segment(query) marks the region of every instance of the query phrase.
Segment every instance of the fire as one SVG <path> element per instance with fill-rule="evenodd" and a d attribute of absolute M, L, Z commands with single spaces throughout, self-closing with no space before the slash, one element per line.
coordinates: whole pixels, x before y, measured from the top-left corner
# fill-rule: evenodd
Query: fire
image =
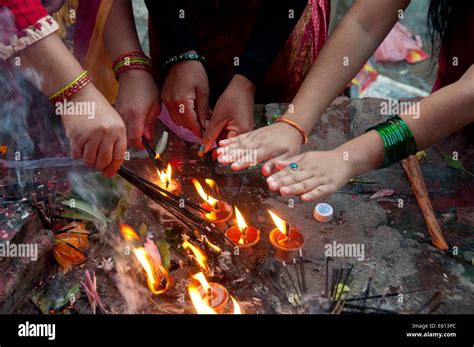
<path fill-rule="evenodd" d="M 192 244 L 186 240 L 185 240 L 182 245 L 184 249 L 189 250 L 193 253 L 197 263 L 203 271 L 208 271 L 207 261 L 207 257 L 202 251 Z"/>
<path fill-rule="evenodd" d="M 245 234 L 248 228 L 248 226 L 243 216 L 237 207 L 235 206 L 236 219 L 238 228 L 240 230 L 241 234 L 240 238 L 238 242 L 241 246 L 242 245 L 246 243 Z"/>
<path fill-rule="evenodd" d="M 161 160 L 160 154 L 158 153 L 156 153 L 155 156 L 155 160 Z"/>
<path fill-rule="evenodd" d="M 217 253 L 221 253 L 221 248 L 214 244 L 210 241 L 209 240 L 207 237 L 208 236 L 203 236 L 203 239 L 206 243 L 213 251 Z"/>
<path fill-rule="evenodd" d="M 288 223 L 279 217 L 274 213 L 272 211 L 268 210 L 269 213 L 274 223 L 281 233 L 287 237 L 289 232 Z"/>
<path fill-rule="evenodd" d="M 167 189 L 169 186 L 171 182 L 172 176 L 172 168 L 170 164 L 168 162 L 167 168 L 164 170 L 158 170 L 157 168 L 157 173 L 159 177 L 160 182 L 163 186 L 163 188 Z"/>
<path fill-rule="evenodd" d="M 242 233 L 245 233 L 248 227 L 248 226 L 244 218 L 241 213 L 237 207 L 235 207 L 235 211 L 236 215 L 237 225 L 239 229 Z"/>
<path fill-rule="evenodd" d="M 242 311 L 238 302 L 231 296 L 231 298 L 233 305 L 233 314 L 242 314 Z"/>
<path fill-rule="evenodd" d="M 212 191 L 216 193 L 216 195 L 219 195 L 219 188 L 217 184 L 214 180 L 207 178 L 206 180 L 205 178 L 205 182 L 212 190 Z"/>
<path fill-rule="evenodd" d="M 199 287 L 192 284 L 188 285 L 188 292 L 190 296 L 192 302 L 195 309 L 198 314 L 217 314 L 217 312 L 211 307 L 209 295 L 211 294 L 212 290 L 211 286 L 202 272 L 192 275 L 192 279 L 193 279 L 199 282 L 202 288 L 204 293 L 206 293 L 203 297 L 198 288 Z M 231 295 L 231 299 L 233 304 L 233 314 L 242 314 L 242 311 L 238 302 Z"/>
<path fill-rule="evenodd" d="M 120 226 L 120 230 L 125 240 L 129 241 L 134 240 L 138 240 L 140 239 L 138 235 L 136 233 L 133 228 L 126 224 L 121 224 Z"/>
<path fill-rule="evenodd" d="M 144 247 L 135 247 L 134 245 L 133 250 L 134 254 L 147 276 L 147 283 L 149 288 L 153 294 L 158 295 L 164 293 L 168 289 L 169 279 L 169 275 L 166 269 L 162 265 L 155 261 L 152 261 L 152 257 L 147 252 Z M 135 241 L 140 240 L 139 236 L 136 233 L 129 225 L 121 224 L 120 229 L 123 236 L 127 241 Z"/>
<path fill-rule="evenodd" d="M 216 207 L 218 204 L 218 200 L 207 194 L 205 192 L 202 186 L 197 179 L 193 178 L 192 177 L 192 182 L 194 185 L 196 189 L 196 190 L 202 199 L 209 204 L 212 208 L 216 208 Z M 210 180 L 213 182 L 215 181 Z"/>

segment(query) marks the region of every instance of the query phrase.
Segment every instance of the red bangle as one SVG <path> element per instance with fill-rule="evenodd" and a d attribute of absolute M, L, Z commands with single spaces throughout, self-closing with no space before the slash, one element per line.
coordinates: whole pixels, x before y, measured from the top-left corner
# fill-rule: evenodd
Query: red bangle
<path fill-rule="evenodd" d="M 83 71 L 79 76 L 69 83 L 58 92 L 53 95 L 49 97 L 51 103 L 55 104 L 69 98 L 75 94 L 93 80 L 87 71 Z"/>
<path fill-rule="evenodd" d="M 293 127 L 294 128 L 302 135 L 303 139 L 303 144 L 307 144 L 308 142 L 308 138 L 304 131 L 302 127 L 295 122 L 285 118 L 281 117 L 276 120 L 277 123 L 285 123 Z"/>
<path fill-rule="evenodd" d="M 120 75 L 125 72 L 134 69 L 142 70 L 147 72 L 152 73 L 152 67 L 150 58 L 146 56 L 143 51 L 134 50 L 125 53 L 121 55 L 114 61 L 113 66 L 113 70 L 115 74 L 116 80 L 119 80 Z"/>

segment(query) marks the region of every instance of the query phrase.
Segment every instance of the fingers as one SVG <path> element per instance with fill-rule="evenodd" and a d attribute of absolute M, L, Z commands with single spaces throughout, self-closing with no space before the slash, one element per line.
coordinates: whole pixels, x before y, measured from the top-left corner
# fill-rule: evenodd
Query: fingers
<path fill-rule="evenodd" d="M 184 103 L 180 104 L 180 112 L 181 122 L 184 127 L 192 131 L 196 136 L 201 137 L 202 135 L 202 131 L 197 119 L 197 113 L 196 115 L 194 100 L 192 99 L 187 99 Z"/>
<path fill-rule="evenodd" d="M 102 141 L 98 149 L 98 153 L 96 161 L 94 167 L 101 171 L 105 169 L 111 162 L 113 157 L 113 153 L 114 145 L 116 141 L 115 137 L 111 137 L 109 136 Z"/>
<path fill-rule="evenodd" d="M 137 117 L 133 116 L 128 118 L 127 123 L 127 135 L 128 141 L 134 148 L 142 150 L 144 147 L 142 141 L 142 136 L 144 132 L 145 122 L 145 117 Z"/>
<path fill-rule="evenodd" d="M 203 143 L 205 146 L 205 152 L 208 152 L 212 147 L 218 137 L 224 128 L 226 124 L 226 121 L 222 119 L 217 115 L 219 114 L 214 114 L 212 118 L 210 120 L 208 126 L 207 126 L 203 136 Z"/>
<path fill-rule="evenodd" d="M 279 189 L 282 195 L 299 195 L 307 193 L 315 189 L 324 183 L 324 178 L 311 177 L 308 179 L 299 181 L 299 182 L 285 186 Z"/>
<path fill-rule="evenodd" d="M 287 164 L 283 166 L 277 166 L 277 163 L 281 162 L 285 162 L 290 156 L 288 153 L 284 153 L 284 154 L 274 158 L 267 161 L 262 168 L 262 174 L 265 176 L 273 175 L 274 174 L 279 170 L 286 168 L 289 164 Z"/>
<path fill-rule="evenodd" d="M 84 148 L 86 141 L 86 137 L 82 136 L 83 137 L 78 136 L 71 139 L 71 154 L 74 159 L 81 159 L 83 155 Z"/>
<path fill-rule="evenodd" d="M 196 111 L 199 123 L 203 129 L 206 129 L 210 118 L 209 101 L 209 91 L 207 83 L 205 89 L 196 88 Z"/>
<path fill-rule="evenodd" d="M 85 144 L 82 158 L 85 165 L 92 167 L 95 165 L 97 159 L 99 146 L 103 138 L 98 136 L 94 136 L 89 139 L 89 141 Z"/>
<path fill-rule="evenodd" d="M 301 197 L 303 201 L 314 201 L 322 199 L 328 196 L 333 193 L 333 191 L 329 186 L 325 185 L 322 185 L 302 195 Z"/>
<path fill-rule="evenodd" d="M 103 174 L 107 177 L 112 177 L 117 171 L 123 162 L 126 149 L 127 149 L 125 137 L 119 137 L 115 142 L 113 148 L 113 154 L 112 159 L 109 165 L 103 169 Z"/>
<path fill-rule="evenodd" d="M 145 120 L 143 136 L 149 141 L 152 141 L 154 137 L 154 132 L 158 117 L 161 111 L 161 108 L 159 103 L 153 105 L 148 114 Z"/>
<path fill-rule="evenodd" d="M 295 172 L 291 171 L 287 169 L 282 170 L 271 176 L 266 180 L 271 190 L 278 190 L 283 187 L 289 186 L 293 184 L 301 182 L 311 178 L 315 177 L 311 171 L 307 170 L 299 172 Z"/>

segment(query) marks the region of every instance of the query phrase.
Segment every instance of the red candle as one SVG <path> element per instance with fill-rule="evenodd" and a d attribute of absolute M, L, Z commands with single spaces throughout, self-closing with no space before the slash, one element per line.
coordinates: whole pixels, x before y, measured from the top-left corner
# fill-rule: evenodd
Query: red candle
<path fill-rule="evenodd" d="M 240 249 L 248 249 L 252 247 L 257 244 L 260 239 L 260 230 L 250 225 L 248 225 L 240 212 L 236 206 L 235 211 L 237 224 L 229 228 L 226 232 L 226 236 L 232 240 Z"/>
<path fill-rule="evenodd" d="M 287 262 L 291 262 L 297 254 L 299 250 L 303 247 L 304 243 L 304 235 L 295 228 L 290 227 L 288 223 L 269 210 L 269 212 L 274 222 L 277 227 L 271 231 L 269 236 L 271 244 L 275 249 L 275 255 L 279 260 Z"/>

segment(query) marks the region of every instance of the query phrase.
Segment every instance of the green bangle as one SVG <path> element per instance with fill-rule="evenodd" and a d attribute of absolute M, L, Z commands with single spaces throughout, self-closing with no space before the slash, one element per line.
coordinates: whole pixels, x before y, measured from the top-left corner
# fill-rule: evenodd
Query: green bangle
<path fill-rule="evenodd" d="M 384 146 L 384 160 L 380 168 L 385 168 L 409 156 L 417 153 L 417 145 L 412 133 L 405 121 L 398 116 L 395 116 L 387 121 L 370 128 L 366 132 L 374 130 L 381 136 Z"/>
<path fill-rule="evenodd" d="M 166 69 L 171 65 L 181 62 L 190 60 L 194 60 L 199 61 L 204 64 L 208 63 L 207 62 L 207 59 L 203 56 L 200 55 L 196 53 L 185 53 L 180 55 L 174 56 L 166 60 L 163 65 L 163 69 Z"/>

